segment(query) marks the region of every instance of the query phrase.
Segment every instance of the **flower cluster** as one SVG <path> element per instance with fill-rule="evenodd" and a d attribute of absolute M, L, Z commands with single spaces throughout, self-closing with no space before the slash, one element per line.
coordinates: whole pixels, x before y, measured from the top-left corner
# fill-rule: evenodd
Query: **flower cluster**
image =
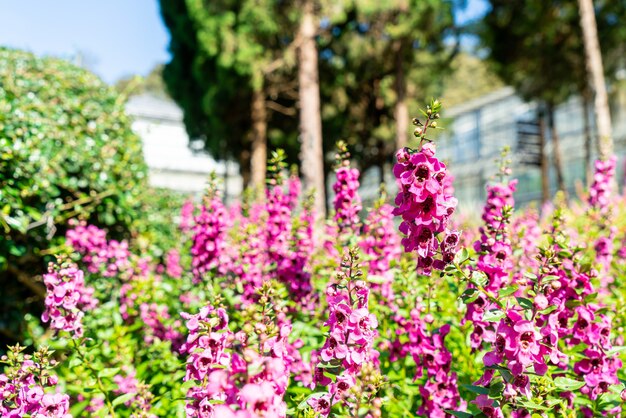
<path fill-rule="evenodd" d="M 594 248 L 596 255 L 596 261 L 600 267 L 600 292 L 606 293 L 610 285 L 614 282 L 614 278 L 610 271 L 611 264 L 613 260 L 614 248 L 614 241 L 617 231 L 617 227 L 613 226 L 607 229 L 608 236 L 601 236 L 594 242 Z"/>
<path fill-rule="evenodd" d="M 423 309 L 415 308 L 411 310 L 409 319 L 397 314 L 394 319 L 399 325 L 397 338 L 392 344 L 392 361 L 411 355 L 417 366 L 415 380 L 421 378 L 425 375 L 426 380 L 420 387 L 420 392 L 422 396 L 422 404 L 417 412 L 420 416 L 437 417 L 448 417 L 446 410 L 464 411 L 467 405 L 460 397 L 458 390 L 457 375 L 451 369 L 453 359 L 451 354 L 445 346 L 444 340 L 450 329 L 450 325 L 446 325 L 432 332 L 428 331 L 427 321 L 432 323 L 433 317 L 429 314 L 422 316 Z"/>
<path fill-rule="evenodd" d="M 45 309 L 42 315 L 42 320 L 50 323 L 53 329 L 59 331 L 68 331 L 75 337 L 80 338 L 83 334 L 82 319 L 85 311 L 93 309 L 98 301 L 93 297 L 94 289 L 85 285 L 83 271 L 73 264 L 64 264 L 57 266 L 50 264 L 48 273 L 43 276 L 47 291 L 45 301 Z"/>
<path fill-rule="evenodd" d="M 333 201 L 333 205 L 335 212 L 334 219 L 339 229 L 338 230 L 339 235 L 349 231 L 354 233 L 358 231 L 360 226 L 359 212 L 362 210 L 361 199 L 358 193 L 359 183 L 359 170 L 355 168 L 350 168 L 349 154 L 345 143 L 341 142 L 338 145 L 337 166 L 335 170 L 336 174 L 336 180 L 332 187 L 335 193 Z"/>
<path fill-rule="evenodd" d="M 505 184 L 501 183 L 487 186 L 487 198 L 482 217 L 484 224 L 480 229 L 480 239 L 474 243 L 474 249 L 480 255 L 475 268 L 486 276 L 486 282 L 483 287 L 485 291 L 495 293 L 508 284 L 510 274 L 513 269 L 511 240 L 508 235 L 508 225 L 514 202 L 513 194 L 516 187 L 517 181 L 513 180 Z M 467 310 L 465 319 L 471 321 L 473 329 L 470 339 L 472 349 L 479 348 L 483 341 L 492 343 L 494 335 L 491 324 L 483 320 L 483 313 L 496 307 L 481 293 L 475 301 L 467 304 Z"/>
<path fill-rule="evenodd" d="M 238 246 L 237 262 L 232 264 L 232 272 L 235 276 L 237 283 L 242 288 L 241 299 L 242 303 L 247 304 L 251 304 L 258 298 L 257 289 L 260 288 L 266 278 L 264 270 L 266 257 L 266 247 L 263 241 L 262 232 L 258 225 L 255 221 L 257 217 L 243 218 L 239 226 L 240 230 L 245 231 L 247 239 Z"/>
<path fill-rule="evenodd" d="M 359 279 L 362 274 L 358 264 L 358 255 L 355 250 L 351 250 L 342 260 L 342 267 L 344 271 L 340 271 L 335 282 L 329 284 L 326 291 L 329 315 L 325 325 L 329 327 L 328 335 L 324 344 L 317 354 L 318 362 L 314 375 L 316 385 L 328 387 L 328 392 L 320 396 L 310 398 L 308 403 L 317 412 L 327 417 L 333 404 L 339 402 L 348 403 L 350 396 L 349 389 L 354 385 L 363 365 L 377 360 L 377 354 L 373 349 L 373 342 L 378 324 L 376 317 L 370 313 L 368 308 L 369 290 L 367 283 Z M 323 372 L 332 372 L 337 376 L 334 382 Z"/>
<path fill-rule="evenodd" d="M 170 317 L 167 306 L 154 303 L 142 303 L 139 307 L 141 321 L 145 324 L 145 329 L 144 340 L 146 344 L 152 344 L 156 338 L 162 341 L 171 341 L 173 352 L 178 352 L 182 344 L 183 336 L 176 330 L 180 324 L 178 320 L 171 325 L 165 325 L 170 319 Z"/>
<path fill-rule="evenodd" d="M 588 396 L 594 401 L 599 395 L 608 391 L 610 385 L 618 383 L 617 372 L 622 366 L 620 359 L 614 354 L 610 354 L 613 347 L 610 337 L 611 331 L 611 322 L 608 316 L 600 311 L 601 307 L 589 301 L 595 293 L 591 280 L 590 273 L 581 272 L 579 267 L 570 259 L 561 260 L 562 267 L 554 266 L 548 278 L 557 277 L 544 290 L 548 306 L 556 306 L 555 311 L 542 315 L 543 327 L 540 333 L 551 335 L 556 346 L 557 337 L 566 341 L 567 345 L 571 347 L 583 345 L 587 348 L 582 353 L 582 359 L 574 364 L 574 371 L 584 378 L 585 385 L 580 391 Z"/>
<path fill-rule="evenodd" d="M 105 231 L 94 225 L 88 225 L 83 222 L 79 223 L 74 223 L 74 227 L 66 232 L 66 241 L 73 249 L 81 255 L 81 262 L 85 264 L 86 270 L 90 273 L 94 273 L 101 272 L 104 277 L 114 277 L 128 269 L 130 265 L 130 252 L 126 241 L 107 240 Z"/>
<path fill-rule="evenodd" d="M 175 249 L 171 249 L 166 255 L 166 263 L 165 267 L 166 269 L 166 273 L 171 277 L 175 278 L 179 278 L 182 276 L 183 270 L 180 264 L 180 253 Z"/>
<path fill-rule="evenodd" d="M 186 321 L 186 325 L 189 332 L 186 342 L 182 346 L 181 351 L 188 354 L 185 381 L 193 380 L 201 383 L 189 389 L 187 395 L 190 400 L 186 407 L 187 417 L 214 417 L 214 404 L 218 401 L 227 401 L 227 390 L 232 390 L 227 381 L 227 370 L 231 363 L 231 354 L 227 350 L 234 343 L 234 334 L 228 330 L 228 316 L 223 309 L 214 310 L 212 307 L 208 306 L 201 309 L 199 313 L 194 315 L 184 313 L 180 314 Z"/>
<path fill-rule="evenodd" d="M 10 418 L 16 418 L 28 416 L 38 418 L 71 418 L 69 411 L 69 396 L 58 392 L 46 393 L 47 389 L 55 389 L 59 378 L 49 371 L 55 364 L 54 360 L 50 359 L 50 352 L 45 348 L 40 349 L 32 355 L 23 354 L 24 347 L 16 346 L 9 348 L 8 356 L 2 356 L 2 362 L 7 364 L 4 373 L 0 374 L 0 416 Z"/>
<path fill-rule="evenodd" d="M 623 366 L 616 354 L 610 354 L 613 347 L 610 339 L 611 321 L 592 300 L 595 292 L 591 280 L 594 272 L 585 270 L 573 260 L 579 259 L 580 248 L 569 249 L 562 237 L 557 234 L 557 238 L 550 238 L 549 247 L 541 249 L 541 266 L 527 291 L 535 300 L 530 304 L 530 299 L 523 299 L 519 306 L 506 309 L 498 324 L 491 350 L 485 354 L 483 361 L 487 369 L 478 384 L 488 386 L 494 377 L 496 367 L 505 367 L 513 376 L 505 381 L 502 399 L 515 405 L 518 395 L 529 398 L 532 375 L 544 376 L 551 366 L 557 369 L 556 376 L 565 375 L 573 359 L 561 349 L 577 347 L 578 354 L 573 367 L 573 372 L 584 380 L 580 391 L 592 400 L 609 391 L 610 386 L 619 383 L 616 372 Z M 484 399 L 476 399 L 477 405 L 490 411 L 490 416 L 499 417 L 502 413 L 500 406 L 489 403 Z M 572 394 L 567 390 L 562 390 L 561 396 L 570 399 Z"/>
<path fill-rule="evenodd" d="M 393 222 L 393 207 L 380 201 L 366 219 L 363 231 L 364 238 L 360 241 L 360 246 L 366 258 L 367 272 L 370 279 L 377 277 L 377 281 L 372 280 L 372 290 L 381 294 L 385 300 L 389 301 L 393 299 L 392 281 L 393 281 L 393 272 L 391 269 L 392 262 L 396 261 L 400 258 L 401 252 L 399 238 L 395 230 Z"/>
<path fill-rule="evenodd" d="M 290 210 L 294 210 L 297 206 L 302 192 L 302 187 L 300 179 L 296 172 L 290 175 L 287 181 L 287 187 L 288 191 L 287 193 Z"/>
<path fill-rule="evenodd" d="M 333 186 L 335 194 L 333 204 L 335 211 L 334 218 L 338 225 L 341 231 L 357 228 L 360 221 L 358 215 L 362 207 L 360 202 L 360 198 L 358 194 L 359 180 L 359 172 L 357 168 L 343 167 L 337 168 L 336 173 L 337 179 Z"/>
<path fill-rule="evenodd" d="M 397 180 L 399 190 L 395 200 L 397 206 L 392 214 L 403 217 L 399 229 L 404 235 L 402 244 L 406 252 L 417 252 L 418 258 L 418 268 L 425 274 L 429 274 L 432 268 L 441 269 L 454 259 L 459 233 L 447 229 L 449 218 L 455 210 L 457 202 L 453 196 L 445 194 L 444 188 L 445 180 L 447 174 L 445 165 L 435 157 L 435 147 L 433 143 L 425 143 L 418 152 L 413 152 L 407 148 L 399 150 L 396 155 L 397 163 L 394 167 L 394 174 Z M 439 241 L 437 236 L 442 233 L 446 235 Z M 440 259 L 434 259 L 438 254 L 442 254 Z"/>
<path fill-rule="evenodd" d="M 537 211 L 528 209 L 520 216 L 515 217 L 511 224 L 511 237 L 513 252 L 519 253 L 519 256 L 515 258 L 515 268 L 513 282 L 526 287 L 526 279 L 523 272 L 536 270 L 539 266 L 537 258 L 538 252 L 537 250 L 542 231 L 539 225 L 540 220 Z"/>
<path fill-rule="evenodd" d="M 113 377 L 113 380 L 117 387 L 113 392 L 118 395 L 122 394 L 126 394 L 137 393 L 138 389 L 139 382 L 136 377 L 136 371 L 132 369 L 125 368 L 124 374 L 118 374 Z M 124 403 L 128 406 L 132 403 L 132 399 L 130 399 Z"/>
<path fill-rule="evenodd" d="M 311 279 L 311 260 L 314 249 L 313 231 L 314 219 L 314 213 L 311 204 L 304 207 L 299 219 L 295 220 L 292 226 L 292 236 L 289 251 L 283 267 L 282 275 L 288 287 L 290 295 L 296 300 L 300 301 L 301 307 L 311 302 L 311 293 L 313 289 Z"/>
<path fill-rule="evenodd" d="M 186 200 L 181 209 L 180 220 L 179 227 L 183 233 L 187 233 L 191 231 L 193 225 L 193 221 L 195 206 L 192 199 Z"/>
<path fill-rule="evenodd" d="M 228 264 L 225 249 L 226 244 L 225 237 L 228 226 L 226 222 L 226 210 L 216 190 L 212 196 L 205 196 L 204 203 L 200 208 L 199 213 L 194 217 L 192 229 L 193 233 L 193 241 L 191 250 L 192 260 L 192 270 L 195 284 L 202 282 L 205 274 L 214 269 L 226 269 Z"/>
<path fill-rule="evenodd" d="M 155 302 L 155 297 L 154 293 L 155 285 L 159 283 L 150 276 L 146 276 L 136 275 L 127 282 L 122 285 L 120 291 L 120 313 L 122 317 L 127 323 L 131 324 L 139 322 L 145 325 L 141 329 L 143 336 L 143 340 L 148 345 L 152 345 L 156 340 L 167 341 L 171 341 L 171 348 L 173 352 L 179 352 L 181 346 L 184 338 L 182 334 L 176 330 L 182 325 L 179 320 L 172 321 L 167 305 Z M 150 289 L 153 293 L 146 292 L 146 289 Z"/>
<path fill-rule="evenodd" d="M 537 330 L 533 322 L 525 319 L 521 312 L 513 309 L 508 309 L 504 319 L 499 322 L 492 351 L 486 353 L 483 360 L 486 367 L 498 365 L 504 361 L 514 377 L 509 384 L 512 396 L 520 393 L 527 397 L 530 396 L 529 387 L 530 381 L 527 375 L 523 373 L 531 366 L 536 374 L 543 375 L 547 372 L 546 358 L 550 358 L 558 364 L 559 360 L 559 351 L 550 339 L 551 334 L 543 335 Z M 480 383 L 487 384 L 494 374 L 492 368 L 483 377 Z M 547 336 L 546 340 L 544 345 L 543 339 Z"/>
<path fill-rule="evenodd" d="M 291 331 L 291 326 L 283 325 L 275 335 L 270 336 L 264 333 L 268 329 L 260 329 L 259 344 L 259 351 L 255 350 L 249 342 L 249 336 L 241 331 L 235 334 L 228 330 L 228 317 L 225 311 L 207 306 L 196 315 L 182 314 L 187 321 L 188 337 L 182 349 L 188 354 L 186 380 L 193 380 L 197 384 L 189 389 L 187 396 L 191 401 L 186 404 L 187 417 L 223 417 L 227 416 L 246 417 L 286 417 L 286 405 L 283 399 L 289 380 L 289 369 L 290 359 L 287 348 L 287 338 Z"/>
<path fill-rule="evenodd" d="M 590 188 L 588 201 L 591 207 L 595 208 L 601 215 L 606 215 L 610 212 L 611 196 L 611 188 L 612 190 L 615 174 L 616 163 L 617 159 L 613 156 L 606 160 L 597 160 L 595 163 L 595 171 L 592 184 Z"/>
<path fill-rule="evenodd" d="M 285 265 L 289 250 L 289 242 L 288 238 L 291 230 L 291 204 L 290 197 L 285 193 L 281 184 L 278 184 L 268 187 L 266 194 L 266 206 L 267 216 L 265 234 L 265 244 L 267 248 L 267 254 L 268 262 L 273 264 L 277 267 L 271 271 L 275 272 L 274 277 L 282 281 L 286 281 L 289 279 L 285 275 L 285 270 L 289 267 Z"/>
<path fill-rule="evenodd" d="M 130 416 L 130 418 L 157 418 L 156 414 L 151 414 L 152 402 L 154 399 L 154 395 L 150 391 L 148 385 L 143 383 L 139 382 L 136 388 L 136 393 L 132 402 L 133 412 Z"/>

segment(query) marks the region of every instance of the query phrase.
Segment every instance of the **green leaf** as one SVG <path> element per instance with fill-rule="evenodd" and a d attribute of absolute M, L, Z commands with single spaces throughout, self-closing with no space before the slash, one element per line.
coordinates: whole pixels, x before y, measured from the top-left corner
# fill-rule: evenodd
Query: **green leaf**
<path fill-rule="evenodd" d="M 71 405 L 70 412 L 72 416 L 79 416 L 89 404 L 90 402 L 89 400 L 85 400 Z"/>
<path fill-rule="evenodd" d="M 464 247 L 458 252 L 457 253 L 455 257 L 455 262 L 460 263 L 464 262 L 465 260 L 469 258 L 469 253 L 468 249 Z"/>
<path fill-rule="evenodd" d="M 73 369 L 82 364 L 82 360 L 78 357 L 73 357 L 69 362 L 68 368 Z"/>
<path fill-rule="evenodd" d="M 444 412 L 445 412 L 452 415 L 456 417 L 463 418 L 469 418 L 475 416 L 472 414 L 467 412 L 457 411 L 448 410 L 444 410 Z"/>
<path fill-rule="evenodd" d="M 529 410 L 537 410 L 546 411 L 550 409 L 542 405 L 536 403 L 532 401 L 524 401 L 526 402 L 521 402 L 521 406 Z"/>
<path fill-rule="evenodd" d="M 497 322 L 505 316 L 505 312 L 500 310 L 495 309 L 493 310 L 489 310 L 483 313 L 483 320 L 489 322 Z"/>
<path fill-rule="evenodd" d="M 121 368 L 117 367 L 115 368 L 105 368 L 100 371 L 99 370 L 98 377 L 101 378 L 106 378 L 114 376 L 119 373 L 120 369 Z"/>
<path fill-rule="evenodd" d="M 191 379 L 184 382 L 180 385 L 180 389 L 183 393 L 187 393 L 188 390 L 193 387 L 199 384 L 198 383 L 198 382 L 192 379 Z"/>
<path fill-rule="evenodd" d="M 518 290 L 518 286 L 512 285 L 514 286 L 509 286 L 499 291 L 499 295 L 501 299 L 502 298 L 510 295 L 514 293 Z"/>
<path fill-rule="evenodd" d="M 491 384 L 489 388 L 489 397 L 494 399 L 499 398 L 497 399 L 501 398 L 502 394 L 503 391 L 505 386 L 503 382 L 499 382 L 497 383 Z"/>
<path fill-rule="evenodd" d="M 545 315 L 550 313 L 556 310 L 557 308 L 557 306 L 555 305 L 550 305 L 545 309 L 540 311 L 541 314 Z"/>
<path fill-rule="evenodd" d="M 481 286 L 484 286 L 488 284 L 488 279 L 487 275 L 483 273 L 478 271 L 474 271 L 471 276 L 470 280 L 473 284 Z"/>
<path fill-rule="evenodd" d="M 526 298 L 522 297 L 516 297 L 516 299 L 521 307 L 524 309 L 532 309 L 535 307 L 534 306 L 533 302 Z"/>
<path fill-rule="evenodd" d="M 367 280 L 367 282 L 372 283 L 380 284 L 385 283 L 388 279 L 383 276 L 379 275 L 368 275 Z"/>
<path fill-rule="evenodd" d="M 579 300 L 568 300 L 565 304 L 567 308 L 574 308 L 582 305 L 582 302 Z"/>
<path fill-rule="evenodd" d="M 477 289 L 471 288 L 470 289 L 466 289 L 461 296 L 462 301 L 467 304 L 473 302 L 478 298 L 480 294 Z"/>
<path fill-rule="evenodd" d="M 469 391 L 473 392 L 473 393 L 485 395 L 489 394 L 489 388 L 484 388 L 486 387 L 472 385 L 466 384 L 462 384 L 461 386 Z"/>
<path fill-rule="evenodd" d="M 570 378 L 562 377 L 557 377 L 554 381 L 557 388 L 563 391 L 573 391 L 582 388 L 585 384 L 585 382 L 576 380 Z"/>
<path fill-rule="evenodd" d="M 626 346 L 616 346 L 607 351 L 607 355 L 610 356 L 614 355 L 615 354 L 620 354 L 626 352 Z"/>
<path fill-rule="evenodd" d="M 559 277 L 554 275 L 545 275 L 547 276 L 542 276 L 541 280 L 543 284 L 545 284 L 559 279 Z"/>
<path fill-rule="evenodd" d="M 112 403 L 113 406 L 116 406 L 131 400 L 132 399 L 137 395 L 134 393 L 127 393 L 121 395 L 113 400 Z"/>

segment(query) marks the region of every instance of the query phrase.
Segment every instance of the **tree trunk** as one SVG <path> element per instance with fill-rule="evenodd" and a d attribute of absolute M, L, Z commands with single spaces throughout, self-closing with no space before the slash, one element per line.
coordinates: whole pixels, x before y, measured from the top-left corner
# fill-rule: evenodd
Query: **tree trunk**
<path fill-rule="evenodd" d="M 600 158 L 603 160 L 610 158 L 613 154 L 613 146 L 611 120 L 608 98 L 604 77 L 602 59 L 598 38 L 595 15 L 592 0 L 578 0 L 580 15 L 580 22 L 582 29 L 584 42 L 588 73 L 593 89 L 595 93 L 594 106 L 598 136 L 598 150 Z"/>
<path fill-rule="evenodd" d="M 589 116 L 590 99 L 591 93 L 587 88 L 582 93 L 583 128 L 584 130 L 584 160 L 585 182 L 588 188 L 592 181 L 591 151 L 592 146 L 591 123 Z"/>
<path fill-rule="evenodd" d="M 543 115 L 539 117 L 540 129 L 540 160 L 541 181 L 542 199 L 542 203 L 549 201 L 550 197 L 549 175 L 547 154 L 545 147 L 546 142 L 545 125 L 544 117 Z"/>
<path fill-rule="evenodd" d="M 252 128 L 251 139 L 251 183 L 253 187 L 260 189 L 264 188 L 266 174 L 267 154 L 267 111 L 264 92 L 262 88 L 253 93 L 251 111 Z"/>
<path fill-rule="evenodd" d="M 562 164 L 561 152 L 560 147 L 560 141 L 554 117 L 555 110 L 553 104 L 548 104 L 547 108 L 549 129 L 550 129 L 551 137 L 553 148 L 554 161 L 555 169 L 557 177 L 557 182 L 558 190 L 560 190 L 567 194 L 567 190 L 565 184 L 563 173 Z"/>
<path fill-rule="evenodd" d="M 242 177 L 242 181 L 244 190 L 250 186 L 251 184 L 250 156 L 250 152 L 248 149 L 244 149 L 239 155 L 238 161 L 240 169 L 240 173 Z"/>
<path fill-rule="evenodd" d="M 318 219 L 325 217 L 325 191 L 322 134 L 321 113 L 318 71 L 318 54 L 315 42 L 316 29 L 314 11 L 314 0 L 305 0 L 303 6 L 303 16 L 300 25 L 300 31 L 301 43 L 299 49 L 299 66 L 298 70 L 300 115 L 301 161 L 304 189 L 315 189 L 314 207 Z"/>
<path fill-rule="evenodd" d="M 227 142 L 223 139 L 220 143 L 220 158 L 222 162 L 224 168 L 223 179 L 222 183 L 224 188 L 223 193 L 223 199 L 226 203 L 230 202 L 229 197 L 229 190 L 228 186 L 229 178 L 229 158 L 227 152 Z"/>
<path fill-rule="evenodd" d="M 394 88 L 396 95 L 396 102 L 394 111 L 394 115 L 396 123 L 396 136 L 395 140 L 396 150 L 407 146 L 408 140 L 409 116 L 408 106 L 406 102 L 406 83 L 403 65 L 404 41 L 405 40 L 401 39 L 396 41 L 397 44 L 395 49 L 396 55 Z"/>

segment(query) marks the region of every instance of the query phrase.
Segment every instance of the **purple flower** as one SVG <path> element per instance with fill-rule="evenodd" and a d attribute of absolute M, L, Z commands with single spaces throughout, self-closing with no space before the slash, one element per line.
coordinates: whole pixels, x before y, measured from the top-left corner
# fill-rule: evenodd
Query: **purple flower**
<path fill-rule="evenodd" d="M 444 245 L 445 238 L 438 239 L 438 235 L 446 231 L 449 219 L 457 204 L 456 198 L 446 193 L 452 190 L 446 180 L 446 166 L 435 157 L 435 148 L 433 143 L 423 144 L 421 151 L 411 152 L 407 149 L 399 150 L 396 155 L 397 163 L 394 167 L 394 174 L 397 180 L 399 190 L 395 200 L 396 207 L 392 213 L 403 218 L 399 230 L 405 235 L 401 242 L 406 252 L 417 252 L 418 258 L 418 269 L 425 274 L 429 274 L 433 268 L 441 269 L 454 258 L 455 246 L 450 244 L 456 239 L 452 238 Z M 436 260 L 436 255 L 440 249 L 442 254 L 440 258 Z M 448 235 L 459 236 L 456 232 L 449 231 Z"/>
<path fill-rule="evenodd" d="M 45 300 L 45 309 L 42 315 L 43 322 L 50 322 L 53 329 L 58 330 L 68 331 L 75 337 L 81 337 L 83 334 L 82 319 L 84 312 L 92 309 L 97 305 L 97 300 L 93 297 L 94 289 L 86 286 L 84 280 L 84 273 L 73 264 L 68 267 L 56 268 L 50 267 L 49 272 L 44 275 L 44 283 L 46 286 L 47 292 Z"/>
<path fill-rule="evenodd" d="M 358 215 L 362 208 L 360 197 L 358 193 L 359 183 L 359 170 L 346 166 L 341 166 L 336 171 L 336 181 L 333 186 L 335 194 L 333 205 L 335 212 L 334 218 L 339 228 L 339 234 L 349 231 L 355 232 L 359 230 L 360 220 Z"/>

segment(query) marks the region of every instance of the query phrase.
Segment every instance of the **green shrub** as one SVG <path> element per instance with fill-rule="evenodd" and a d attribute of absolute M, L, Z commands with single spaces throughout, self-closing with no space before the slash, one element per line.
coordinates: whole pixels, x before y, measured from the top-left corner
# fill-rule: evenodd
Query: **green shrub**
<path fill-rule="evenodd" d="M 18 334 L 18 327 L 24 311 L 39 304 L 44 289 L 32 276 L 45 268 L 45 250 L 61 242 L 69 218 L 81 217 L 96 225 L 105 226 L 113 237 L 124 237 L 141 211 L 140 193 L 145 190 L 147 172 L 142 157 L 140 139 L 132 133 L 130 120 L 124 113 L 124 99 L 92 73 L 63 60 L 52 58 L 40 58 L 26 52 L 0 48 L 0 231 L 0 284 L 4 288 L 0 297 L 0 333 L 9 339 Z"/>

